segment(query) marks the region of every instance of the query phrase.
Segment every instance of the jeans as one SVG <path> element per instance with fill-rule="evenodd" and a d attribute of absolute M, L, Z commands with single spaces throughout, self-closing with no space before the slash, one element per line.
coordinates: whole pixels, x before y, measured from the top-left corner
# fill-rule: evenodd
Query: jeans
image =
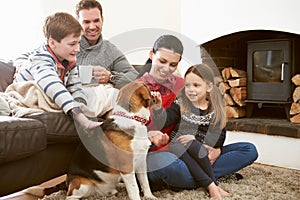
<path fill-rule="evenodd" d="M 169 152 L 150 152 L 147 156 L 147 166 L 149 182 L 152 184 L 162 185 L 166 185 L 177 188 L 192 189 L 197 188 L 196 184 L 192 176 L 184 162 L 175 155 Z M 223 147 L 219 158 L 215 162 L 212 166 L 215 177 L 217 178 L 236 172 L 241 169 L 253 163 L 257 159 L 258 155 L 256 148 L 253 144 L 246 142 L 239 142 L 230 144 Z"/>

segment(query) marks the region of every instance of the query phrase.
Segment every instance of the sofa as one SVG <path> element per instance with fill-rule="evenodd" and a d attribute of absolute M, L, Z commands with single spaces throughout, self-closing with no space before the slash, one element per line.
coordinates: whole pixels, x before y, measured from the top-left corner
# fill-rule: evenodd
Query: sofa
<path fill-rule="evenodd" d="M 40 184 L 51 179 L 62 175 L 66 173 L 72 155 L 80 140 L 77 134 L 75 126 L 72 119 L 67 115 L 63 113 L 51 113 L 32 114 L 21 118 L 5 115 L 0 115 L 0 196 L 4 196 L 21 190 L 31 186 Z M 11 63 L 0 61 L 0 92 L 4 92 L 8 85 L 12 83 L 15 68 Z"/>

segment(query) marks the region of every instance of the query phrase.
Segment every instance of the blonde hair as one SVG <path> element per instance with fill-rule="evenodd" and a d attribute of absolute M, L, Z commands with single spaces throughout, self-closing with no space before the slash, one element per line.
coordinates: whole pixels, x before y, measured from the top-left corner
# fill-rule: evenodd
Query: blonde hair
<path fill-rule="evenodd" d="M 216 125 L 217 124 L 219 124 L 221 128 L 225 128 L 227 121 L 226 112 L 224 99 L 222 94 L 219 88 L 220 83 L 221 83 L 219 78 L 214 74 L 220 72 L 214 72 L 212 68 L 207 65 L 203 64 L 199 64 L 197 65 L 191 66 L 186 72 L 184 76 L 185 78 L 188 74 L 193 73 L 197 75 L 203 79 L 207 84 L 211 85 L 212 89 L 211 90 L 207 96 L 208 102 L 209 100 L 209 106 L 208 111 L 212 112 L 213 111 L 214 113 L 214 117 L 212 123 Z M 180 97 L 182 101 L 180 105 L 181 114 L 182 113 L 187 112 L 191 112 L 191 103 L 188 99 L 185 94 L 184 87 L 180 93 Z"/>

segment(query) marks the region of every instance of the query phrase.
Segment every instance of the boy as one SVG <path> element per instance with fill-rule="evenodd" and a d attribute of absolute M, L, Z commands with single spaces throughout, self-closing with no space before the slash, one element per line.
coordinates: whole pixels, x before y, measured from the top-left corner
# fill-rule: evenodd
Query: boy
<path fill-rule="evenodd" d="M 76 64 L 76 55 L 79 51 L 79 45 L 82 32 L 82 28 L 78 21 L 71 15 L 67 13 L 59 12 L 46 17 L 43 29 L 46 41 L 47 42 L 29 56 L 27 61 L 17 72 L 14 82 L 29 81 L 35 81 L 52 101 L 53 100 L 64 112 L 69 114 L 85 128 L 95 128 L 100 123 L 89 120 L 75 102 L 81 102 L 85 104 L 87 101 L 85 96 L 81 89 L 81 83 L 78 76 L 78 70 Z"/>

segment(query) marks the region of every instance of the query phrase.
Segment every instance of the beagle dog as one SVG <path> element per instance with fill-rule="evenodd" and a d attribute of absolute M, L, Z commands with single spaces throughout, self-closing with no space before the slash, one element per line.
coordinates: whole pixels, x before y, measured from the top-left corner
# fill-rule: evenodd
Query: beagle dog
<path fill-rule="evenodd" d="M 68 189 L 66 199 L 78 199 L 87 197 L 95 192 L 104 196 L 113 195 L 117 193 L 116 186 L 122 180 L 124 183 L 130 200 L 136 200 L 140 199 L 140 191 L 137 183 L 136 174 L 143 193 L 146 198 L 153 199 L 158 199 L 151 193 L 147 175 L 146 156 L 151 143 L 148 138 L 146 125 L 149 121 L 150 115 L 149 107 L 152 105 L 154 100 L 147 86 L 143 83 L 131 82 L 120 89 L 116 104 L 101 126 L 100 130 L 95 129 L 91 136 L 87 136 L 83 131 L 78 131 L 84 137 L 80 136 L 83 144 L 79 146 L 75 153 L 67 174 L 67 183 Z"/>

